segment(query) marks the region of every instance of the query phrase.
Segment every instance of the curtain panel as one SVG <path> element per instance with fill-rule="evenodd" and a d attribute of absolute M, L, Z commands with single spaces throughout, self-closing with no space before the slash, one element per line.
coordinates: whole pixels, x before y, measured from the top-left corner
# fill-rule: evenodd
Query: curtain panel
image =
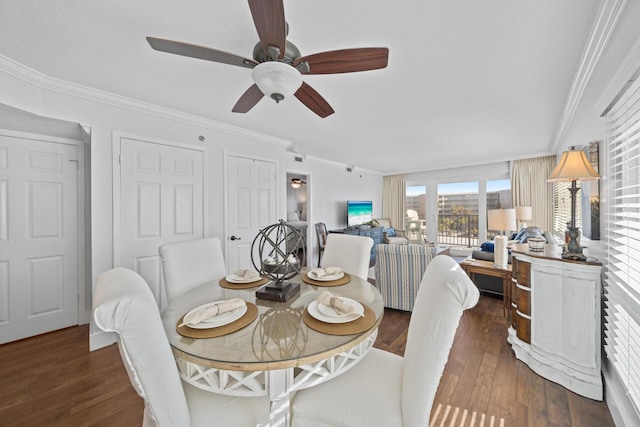
<path fill-rule="evenodd" d="M 540 228 L 544 230 L 553 230 L 553 185 L 547 181 L 555 166 L 556 162 L 556 155 L 533 158 L 516 160 L 510 162 L 510 173 L 512 190 L 513 206 L 531 206 L 533 212 L 532 219 L 529 224 Z"/>
<path fill-rule="evenodd" d="M 406 175 L 402 174 L 383 176 L 382 217 L 389 219 L 392 226 L 397 229 L 405 230 L 406 206 L 405 200 L 406 192 Z"/>

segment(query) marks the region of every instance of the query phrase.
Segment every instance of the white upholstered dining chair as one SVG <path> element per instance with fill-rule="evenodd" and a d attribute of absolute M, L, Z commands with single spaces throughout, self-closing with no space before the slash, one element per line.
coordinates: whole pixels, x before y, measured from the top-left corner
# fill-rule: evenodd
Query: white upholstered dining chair
<path fill-rule="evenodd" d="M 323 256 L 321 262 L 321 267 L 340 267 L 346 272 L 366 280 L 368 276 L 368 272 L 371 255 L 371 249 L 373 245 L 373 240 L 369 237 L 335 233 L 329 233 L 327 238 Z"/>
<path fill-rule="evenodd" d="M 159 247 L 158 251 L 161 258 L 168 302 L 191 289 L 206 282 L 220 279 L 226 276 L 226 268 L 220 239 L 216 237 L 168 243 Z"/>
<path fill-rule="evenodd" d="M 143 426 L 171 427 L 208 426 L 212 425 L 255 426 L 269 421 L 269 397 L 241 397 L 225 396 L 205 391 L 181 381 L 162 323 L 153 294 L 144 279 L 132 270 L 117 268 L 101 274 L 97 281 L 93 296 L 94 318 L 96 325 L 104 331 L 117 333 L 119 350 L 133 387 L 143 399 L 145 404 Z"/>
<path fill-rule="evenodd" d="M 420 286 L 410 322 L 404 357 L 374 348 L 355 366 L 343 374 L 322 384 L 298 392 L 292 404 L 293 427 L 325 426 L 342 427 L 350 426 L 421 427 L 427 426 L 436 391 L 446 363 L 462 312 L 478 303 L 479 291 L 453 258 L 440 254 L 428 265 Z"/>

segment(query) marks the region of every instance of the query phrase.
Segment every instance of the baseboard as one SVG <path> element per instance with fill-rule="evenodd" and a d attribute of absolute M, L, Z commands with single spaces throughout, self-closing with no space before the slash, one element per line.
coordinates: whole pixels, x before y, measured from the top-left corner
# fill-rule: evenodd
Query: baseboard
<path fill-rule="evenodd" d="M 90 333 L 89 340 L 89 350 L 92 351 L 97 350 L 101 348 L 106 347 L 116 342 L 115 334 L 110 332 L 98 331 L 96 332 Z"/>

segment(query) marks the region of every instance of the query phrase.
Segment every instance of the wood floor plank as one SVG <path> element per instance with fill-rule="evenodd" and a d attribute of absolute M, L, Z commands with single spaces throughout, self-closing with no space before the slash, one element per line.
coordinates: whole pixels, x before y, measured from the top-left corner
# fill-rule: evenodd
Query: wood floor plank
<path fill-rule="evenodd" d="M 0 427 L 31 427 L 140 426 L 142 422 L 143 402 L 131 386 L 116 345 L 92 352 L 88 351 L 88 325 L 66 329 L 0 346 Z M 434 400 L 434 411 L 439 403 L 480 411 L 505 420 L 504 426 L 538 426 L 613 427 L 613 422 L 605 403 L 581 397 L 537 375 L 523 363 L 517 360 L 506 340 L 508 321 L 502 314 L 502 300 L 483 296 L 478 305 L 465 313 L 461 320 L 449 358 Z M 404 353 L 410 313 L 387 309 L 379 330 L 375 346 L 400 355 Z"/>

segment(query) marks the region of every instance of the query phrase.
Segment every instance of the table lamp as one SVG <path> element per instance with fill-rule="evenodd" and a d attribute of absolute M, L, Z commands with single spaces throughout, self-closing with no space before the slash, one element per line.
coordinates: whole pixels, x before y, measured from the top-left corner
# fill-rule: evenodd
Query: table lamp
<path fill-rule="evenodd" d="M 487 211 L 488 215 L 488 230 L 498 231 L 501 233 L 508 231 L 516 230 L 517 227 L 516 222 L 516 209 L 493 209 Z"/>
<path fill-rule="evenodd" d="M 527 228 L 527 221 L 532 220 L 532 207 L 528 206 L 516 206 L 515 209 L 515 214 L 516 218 L 520 224 L 518 228 Z"/>
<path fill-rule="evenodd" d="M 516 218 L 515 209 L 495 209 L 487 211 L 488 217 L 488 229 L 498 231 L 502 233 L 508 231 L 512 231 L 516 229 Z M 494 266 L 503 269 L 507 268 L 508 264 L 508 248 L 507 250 L 508 237 L 503 235 L 499 235 L 495 237 L 494 252 Z"/>
<path fill-rule="evenodd" d="M 582 260 L 586 260 L 586 256 L 582 252 L 582 248 L 579 243 L 579 229 L 576 225 L 575 221 L 576 199 L 576 194 L 579 189 L 575 183 L 579 180 L 596 180 L 601 178 L 589 162 L 584 151 L 575 149 L 575 147 L 570 147 L 569 151 L 563 152 L 560 160 L 548 179 L 549 182 L 571 182 L 571 186 L 569 190 L 571 194 L 571 218 L 569 223 L 567 223 L 566 238 L 566 242 L 564 250 L 561 257 L 565 259 Z"/>

